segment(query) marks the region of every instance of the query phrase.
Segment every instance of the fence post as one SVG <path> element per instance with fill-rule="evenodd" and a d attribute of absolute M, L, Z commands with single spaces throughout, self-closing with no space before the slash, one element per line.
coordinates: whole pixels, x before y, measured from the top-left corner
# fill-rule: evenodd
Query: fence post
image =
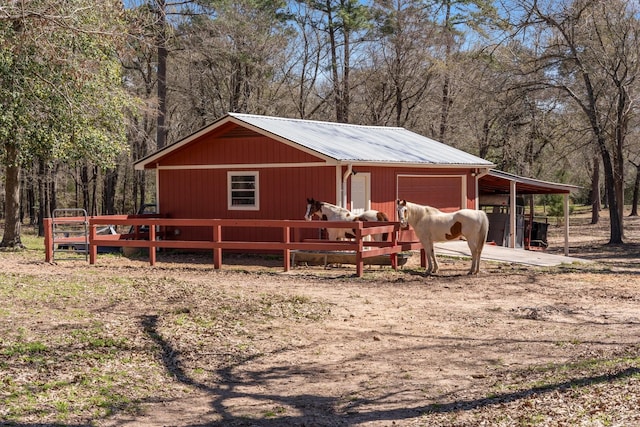
<path fill-rule="evenodd" d="M 91 265 L 95 264 L 97 259 L 97 246 L 94 242 L 97 236 L 97 225 L 96 225 L 90 221 L 89 224 L 89 261 Z"/>
<path fill-rule="evenodd" d="M 216 223 L 213 227 L 213 236 L 214 246 L 213 253 L 214 269 L 220 269 L 222 262 L 222 249 L 218 245 L 221 241 L 221 225 Z"/>
<path fill-rule="evenodd" d="M 290 242 L 290 227 L 287 225 L 283 227 L 283 243 L 285 244 L 284 255 L 284 271 L 286 272 L 290 271 L 291 264 L 290 259 L 290 250 L 289 246 Z"/>
<path fill-rule="evenodd" d="M 356 252 L 356 273 L 358 277 L 363 277 L 363 255 L 362 253 L 363 249 L 363 244 L 362 229 L 363 225 L 361 221 L 354 221 L 357 225 L 356 232 L 356 241 L 357 245 Z"/>
<path fill-rule="evenodd" d="M 156 239 L 156 230 L 155 226 L 150 224 L 148 227 L 149 231 L 149 261 L 151 266 L 154 266 L 156 262 L 156 247 L 154 243 Z"/>
<path fill-rule="evenodd" d="M 398 242 L 398 235 L 399 227 L 396 225 L 394 225 L 394 228 L 391 234 L 392 239 L 391 240 L 392 244 L 394 248 L 394 252 L 390 254 L 390 260 L 392 268 L 397 271 L 398 267 L 398 254 L 397 250 Z"/>
<path fill-rule="evenodd" d="M 53 257 L 53 249 L 52 226 L 52 218 L 44 218 L 43 222 L 44 226 L 44 234 L 45 258 L 45 262 L 50 263 Z"/>

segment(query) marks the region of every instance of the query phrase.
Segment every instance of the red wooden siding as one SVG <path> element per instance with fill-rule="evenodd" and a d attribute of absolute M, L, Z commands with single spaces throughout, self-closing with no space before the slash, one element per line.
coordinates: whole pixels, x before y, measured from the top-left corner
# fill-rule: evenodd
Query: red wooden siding
<path fill-rule="evenodd" d="M 466 207 L 474 208 L 475 204 L 475 180 L 468 170 L 464 169 L 422 168 L 382 167 L 367 167 L 357 166 L 358 172 L 371 172 L 371 208 L 386 213 L 391 220 L 397 220 L 396 207 L 396 199 L 401 198 L 416 203 L 434 206 L 445 211 L 450 211 Z M 410 229 L 401 233 L 400 238 L 404 240 L 418 240 Z M 463 194 L 463 182 L 466 182 L 466 194 Z M 459 205 L 466 202 L 466 206 Z"/>
<path fill-rule="evenodd" d="M 209 134 L 168 155 L 160 163 L 164 166 L 239 164 L 297 163 L 320 162 L 319 158 L 298 149 L 251 131 L 244 130 L 243 132 L 237 131 L 228 132 L 218 136 Z"/>
<path fill-rule="evenodd" d="M 304 219 L 307 197 L 313 197 L 323 200 L 335 200 L 335 168 L 330 166 L 323 167 L 249 168 L 246 169 L 259 172 L 259 210 L 227 210 L 227 169 L 161 170 L 159 176 L 159 187 L 160 213 L 171 218 L 269 219 Z M 223 236 L 224 239 L 266 240 L 274 238 L 270 235 L 261 237 L 261 233 L 273 233 L 277 230 L 251 230 L 235 229 L 232 236 Z M 189 239 L 188 235 L 181 235 L 181 239 Z M 192 229 L 192 235 L 201 231 Z M 210 233 L 209 229 L 201 232 Z M 307 237 L 318 237 L 314 234 Z"/>
<path fill-rule="evenodd" d="M 454 211 L 462 208 L 461 201 L 466 195 L 463 194 L 462 181 L 460 176 L 414 176 L 416 175 L 406 176 L 400 175 L 398 178 L 398 198 L 407 200 L 417 204 L 433 206 L 443 211 Z"/>
<path fill-rule="evenodd" d="M 448 211 L 459 209 L 463 207 L 475 208 L 475 180 L 466 169 L 421 168 L 383 167 L 367 167 L 357 166 L 358 172 L 371 172 L 371 205 L 372 209 L 383 211 L 388 215 L 390 219 L 396 220 L 396 199 L 401 198 L 416 203 L 430 205 Z M 460 176 L 466 176 L 466 196 L 462 194 L 462 182 L 465 178 Z M 463 196 L 467 206 L 460 206 Z M 349 197 L 350 201 L 350 186 L 348 185 Z M 404 182 L 404 187 L 400 181 Z"/>

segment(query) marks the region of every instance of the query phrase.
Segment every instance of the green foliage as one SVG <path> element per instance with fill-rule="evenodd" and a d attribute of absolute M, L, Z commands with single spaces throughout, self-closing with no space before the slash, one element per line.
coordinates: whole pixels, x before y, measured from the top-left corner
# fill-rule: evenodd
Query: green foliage
<path fill-rule="evenodd" d="M 541 196 L 540 203 L 544 205 L 546 214 L 550 216 L 560 217 L 564 215 L 564 199 L 562 195 L 554 194 L 550 194 Z M 573 205 L 569 204 L 569 215 L 573 212 L 574 208 Z"/>
<path fill-rule="evenodd" d="M 25 162 L 34 158 L 57 159 L 64 161 L 87 160 L 103 167 L 112 166 L 118 154 L 126 149 L 125 120 L 125 109 L 131 106 L 131 100 L 122 88 L 120 66 L 115 53 L 122 37 L 125 33 L 112 2 L 96 3 L 82 0 L 63 2 L 46 1 L 29 5 L 33 10 L 9 9 L 15 18 L 0 22 L 0 147 L 15 143 L 19 148 L 19 161 Z"/>

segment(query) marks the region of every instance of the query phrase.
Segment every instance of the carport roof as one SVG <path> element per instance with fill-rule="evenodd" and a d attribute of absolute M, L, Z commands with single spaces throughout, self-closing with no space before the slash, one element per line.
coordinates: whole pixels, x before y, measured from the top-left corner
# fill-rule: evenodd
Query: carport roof
<path fill-rule="evenodd" d="M 210 125 L 179 141 L 157 152 L 138 161 L 135 165 L 136 169 L 153 168 L 162 157 L 218 128 L 231 123 L 250 129 L 261 134 L 269 136 L 285 143 L 298 146 L 323 158 L 328 162 L 337 163 L 374 163 L 418 165 L 458 166 L 482 168 L 490 168 L 496 166 L 491 162 L 429 138 L 399 127 L 367 126 L 246 114 L 230 113 Z"/>
<path fill-rule="evenodd" d="M 581 187 L 572 185 L 549 182 L 520 176 L 497 170 L 490 170 L 487 174 L 479 179 L 479 188 L 481 194 L 510 194 L 510 188 L 511 182 L 515 182 L 516 190 L 516 194 L 568 194 L 581 188 Z"/>

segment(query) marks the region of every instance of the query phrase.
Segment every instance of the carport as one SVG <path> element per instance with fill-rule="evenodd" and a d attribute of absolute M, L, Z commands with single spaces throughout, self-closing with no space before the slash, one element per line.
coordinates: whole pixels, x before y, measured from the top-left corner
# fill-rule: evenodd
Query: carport
<path fill-rule="evenodd" d="M 564 198 L 564 251 L 565 257 L 569 255 L 569 246 L 568 242 L 569 230 L 569 197 L 570 193 L 579 189 L 580 187 L 572 185 L 550 182 L 529 178 L 523 177 L 497 170 L 491 170 L 478 179 L 479 195 L 508 195 L 510 216 L 509 221 L 509 248 L 516 248 L 516 226 L 517 196 L 522 195 L 551 194 L 562 194 Z"/>

